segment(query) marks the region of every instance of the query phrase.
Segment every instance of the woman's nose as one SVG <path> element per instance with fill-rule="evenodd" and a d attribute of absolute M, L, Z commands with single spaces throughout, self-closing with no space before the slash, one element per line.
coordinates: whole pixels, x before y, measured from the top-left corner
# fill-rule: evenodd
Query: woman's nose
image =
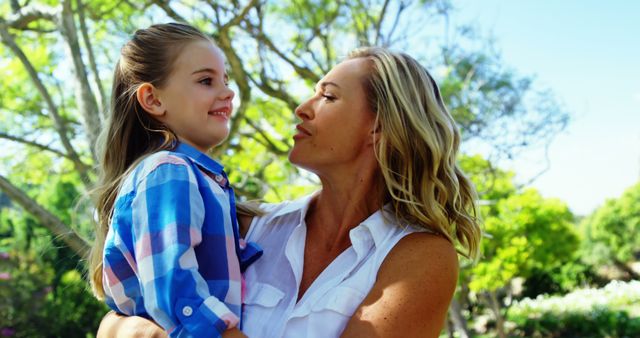
<path fill-rule="evenodd" d="M 299 105 L 295 110 L 294 112 L 296 116 L 303 120 L 306 120 L 314 118 L 313 117 L 312 106 L 311 108 L 310 101 L 312 100 L 307 100 Z"/>

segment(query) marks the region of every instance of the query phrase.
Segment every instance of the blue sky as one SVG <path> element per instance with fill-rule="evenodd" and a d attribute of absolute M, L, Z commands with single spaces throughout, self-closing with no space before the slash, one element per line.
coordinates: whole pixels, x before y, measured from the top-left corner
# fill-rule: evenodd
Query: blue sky
<path fill-rule="evenodd" d="M 549 149 L 550 168 L 531 184 L 546 197 L 556 197 L 566 202 L 574 213 L 581 215 L 590 213 L 608 198 L 617 197 L 627 188 L 640 180 L 640 1 L 550 0 L 509 1 L 505 0 L 454 0 L 455 11 L 451 16 L 451 26 L 472 23 L 483 33 L 492 35 L 505 65 L 521 75 L 534 76 L 536 85 L 552 90 L 562 105 L 571 115 L 571 121 L 567 128 L 554 139 Z M 543 151 L 530 151 L 515 161 L 502 165 L 516 172 L 517 178 L 524 181 L 534 176 L 541 168 L 531 164 L 542 162 Z"/>

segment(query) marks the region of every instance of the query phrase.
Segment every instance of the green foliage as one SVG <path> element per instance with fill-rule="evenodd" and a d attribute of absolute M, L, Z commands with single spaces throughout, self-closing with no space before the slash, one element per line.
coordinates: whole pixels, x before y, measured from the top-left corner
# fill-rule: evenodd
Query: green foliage
<path fill-rule="evenodd" d="M 584 238 L 583 250 L 586 261 L 592 264 L 610 263 L 616 261 L 625 263 L 633 260 L 634 256 L 640 252 L 640 229 L 640 182 L 625 191 L 619 198 L 607 200 L 604 205 L 582 221 L 581 228 Z"/>
<path fill-rule="evenodd" d="M 640 282 L 635 281 L 630 283 L 613 282 L 601 289 L 592 289 L 578 290 L 564 296 L 544 297 L 539 297 L 535 299 L 526 299 L 513 305 L 509 313 L 509 320 L 517 324 L 510 336 L 523 337 L 634 337 L 640 336 Z"/>
<path fill-rule="evenodd" d="M 566 116 L 547 96 L 539 100 L 550 104 L 540 109 L 527 103 L 533 88 L 531 80 L 505 68 L 497 55 L 485 52 L 489 49 L 468 50 L 449 40 L 445 48 L 405 34 L 406 29 L 446 16 L 451 6 L 447 0 L 424 0 L 412 2 L 302 0 L 257 2 L 211 1 L 116 2 L 101 0 L 71 2 L 79 50 L 71 52 L 66 43 L 69 34 L 60 28 L 60 17 L 22 17 L 28 24 L 11 23 L 10 19 L 22 14 L 11 6 L 35 6 L 61 13 L 61 0 L 31 0 L 0 3 L 0 29 L 6 29 L 38 74 L 34 79 L 5 40 L 0 46 L 0 71 L 6 76 L 0 87 L 0 174 L 73 230 L 91 239 L 91 207 L 74 207 L 95 180 L 95 169 L 81 176 L 82 167 L 92 168 L 97 164 L 83 117 L 98 115 L 104 123 L 112 72 L 121 46 L 136 29 L 160 22 L 183 21 L 194 24 L 218 40 L 229 62 L 229 71 L 240 101 L 229 140 L 214 151 L 227 170 L 240 199 L 261 199 L 271 202 L 294 198 L 318 188 L 316 179 L 292 166 L 285 158 L 292 144 L 295 107 L 311 93 L 313 84 L 352 49 L 360 45 L 383 45 L 408 52 L 419 59 L 436 54 L 424 64 L 446 70 L 439 81 L 444 98 L 461 126 L 465 140 L 481 138 L 501 150 L 527 146 L 532 139 L 543 143 L 562 126 Z M 3 200 L 0 212 L 0 249 L 12 254 L 10 289 L 0 284 L 1 291 L 21 289 L 1 315 L 13 321 L 1 323 L 22 329 L 18 335 L 68 335 L 95 331 L 95 317 L 103 314 L 78 280 L 81 260 L 34 217 Z M 479 156 L 461 158 L 462 165 L 479 188 L 483 202 L 482 213 L 492 238 L 483 244 L 486 260 L 468 274 L 475 273 L 476 288 L 498 288 L 516 276 L 532 276 L 538 273 L 551 274 L 554 283 L 564 284 L 573 277 L 557 265 L 570 260 L 548 258 L 553 254 L 565 257 L 576 241 L 565 229 L 571 217 L 560 203 L 543 200 L 535 193 L 519 193 L 512 181 L 513 173 L 501 171 Z M 82 111 L 74 74 L 86 75 L 87 91 L 100 106 Z M 230 21 L 249 2 L 253 6 L 241 20 Z M 84 63 L 76 70 L 69 53 L 77 53 Z M 89 41 L 82 40 L 80 19 L 84 17 Z M 45 103 L 41 87 L 52 99 L 52 107 Z M 554 237 L 567 242 L 549 249 Z M 40 325 L 49 331 L 29 331 Z M 551 235 L 540 234 L 536 227 L 549 231 Z M 80 154 L 77 162 L 70 158 L 73 152 Z M 95 70 L 89 61 L 94 54 Z M 59 122 L 53 116 L 54 110 L 59 114 Z M 517 217 L 521 209 L 526 217 Z M 424 31 L 433 30 L 425 24 Z"/>
<path fill-rule="evenodd" d="M 573 217 L 566 205 L 558 200 L 544 199 L 532 188 L 521 193 L 512 195 L 497 201 L 493 211 L 486 213 L 484 224 L 484 231 L 489 235 L 482 243 L 483 258 L 473 269 L 473 278 L 469 286 L 473 290 L 477 291 L 484 290 L 493 291 L 505 286 L 515 277 L 529 277 L 536 271 L 549 271 L 570 262 L 579 244 L 579 239 L 573 228 Z"/>
<path fill-rule="evenodd" d="M 0 298 L 4 300 L 0 304 L 0 328 L 16 332 L 12 337 L 87 337 L 86 332 L 94 332 L 107 309 L 105 305 L 94 298 L 87 289 L 87 285 L 77 270 L 66 270 L 57 283 L 54 282 L 59 269 L 47 264 L 32 250 L 26 252 L 22 251 L 4 252 L 0 253 Z"/>
<path fill-rule="evenodd" d="M 559 316 L 548 313 L 543 314 L 539 317 L 512 317 L 512 320 L 517 324 L 517 328 L 512 334 L 512 336 L 519 337 L 571 337 L 594 338 L 608 337 L 613 338 L 628 338 L 640 336 L 640 318 L 632 317 L 625 311 L 616 311 L 605 308 L 598 308 L 587 314 L 577 313 L 569 313 Z"/>

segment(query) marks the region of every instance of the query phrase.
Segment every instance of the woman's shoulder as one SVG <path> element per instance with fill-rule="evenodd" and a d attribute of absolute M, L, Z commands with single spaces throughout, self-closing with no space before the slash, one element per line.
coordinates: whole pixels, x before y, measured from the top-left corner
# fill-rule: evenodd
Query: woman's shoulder
<path fill-rule="evenodd" d="M 379 273 L 390 275 L 394 275 L 403 271 L 411 271 L 411 274 L 426 277 L 426 279 L 436 279 L 444 286 L 449 286 L 457 280 L 458 266 L 458 254 L 453 243 L 442 236 L 428 232 L 418 232 L 408 234 L 399 240 L 386 256 L 383 263 L 380 268 Z"/>

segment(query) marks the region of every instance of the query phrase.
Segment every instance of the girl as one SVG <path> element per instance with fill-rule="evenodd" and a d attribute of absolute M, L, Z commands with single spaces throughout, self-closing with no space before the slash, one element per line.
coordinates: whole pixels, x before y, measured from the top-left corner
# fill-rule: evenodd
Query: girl
<path fill-rule="evenodd" d="M 138 31 L 123 48 L 114 73 L 110 121 L 104 136 L 100 183 L 97 189 L 98 229 L 90 261 L 92 285 L 97 296 L 104 299 L 113 310 L 128 315 L 138 315 L 152 319 L 174 337 L 221 335 L 225 330 L 239 326 L 241 312 L 242 271 L 262 254 L 257 245 L 240 246 L 233 193 L 222 166 L 205 154 L 211 148 L 221 143 L 228 135 L 234 92 L 229 88 L 223 54 L 210 38 L 188 25 L 172 23 L 152 26 Z"/>

